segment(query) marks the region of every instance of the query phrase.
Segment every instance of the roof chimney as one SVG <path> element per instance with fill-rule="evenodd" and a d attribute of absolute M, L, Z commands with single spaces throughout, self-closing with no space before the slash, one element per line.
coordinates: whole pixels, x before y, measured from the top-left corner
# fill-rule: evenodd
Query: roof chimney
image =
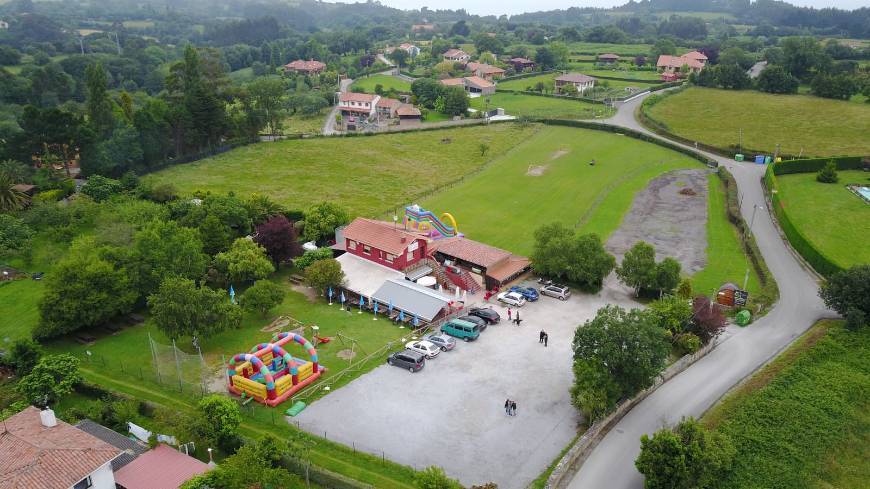
<path fill-rule="evenodd" d="M 54 412 L 51 408 L 47 408 L 40 412 L 40 417 L 42 425 L 49 428 L 57 425 L 57 420 Z"/>
<path fill-rule="evenodd" d="M 403 236 L 400 238 L 400 242 L 404 244 L 405 242 L 406 244 L 407 238 L 404 236 Z"/>

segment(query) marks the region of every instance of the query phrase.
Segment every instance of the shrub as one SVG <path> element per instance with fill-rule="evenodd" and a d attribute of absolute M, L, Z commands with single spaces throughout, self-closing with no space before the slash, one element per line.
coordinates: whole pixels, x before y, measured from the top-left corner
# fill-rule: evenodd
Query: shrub
<path fill-rule="evenodd" d="M 835 161 L 831 160 L 820 170 L 817 172 L 816 179 L 818 182 L 825 183 L 834 183 L 838 182 L 839 178 L 837 174 Z"/>
<path fill-rule="evenodd" d="M 441 468 L 434 466 L 430 466 L 418 473 L 416 477 L 416 484 L 419 489 L 461 489 L 462 486 L 455 480 L 449 478 Z"/>
<path fill-rule="evenodd" d="M 316 261 L 334 258 L 331 248 L 323 247 L 315 250 L 306 250 L 302 256 L 294 260 L 294 265 L 303 271 Z"/>
<path fill-rule="evenodd" d="M 117 180 L 93 174 L 81 188 L 82 193 L 92 198 L 97 202 L 105 201 L 113 195 L 117 194 L 123 191 L 123 185 Z"/>
<path fill-rule="evenodd" d="M 847 317 L 859 311 L 866 316 L 870 316 L 870 265 L 861 265 L 852 267 L 845 271 L 834 274 L 821 287 L 819 293 L 826 306 Z"/>
<path fill-rule="evenodd" d="M 675 345 L 682 355 L 688 354 L 692 354 L 699 350 L 701 346 L 701 340 L 694 333 L 685 333 L 676 337 Z"/>
<path fill-rule="evenodd" d="M 19 377 L 29 374 L 38 363 L 44 352 L 41 346 L 36 342 L 31 339 L 19 339 L 13 343 L 7 355 L 8 363 L 15 371 Z"/>
<path fill-rule="evenodd" d="M 33 198 L 33 203 L 53 203 L 61 200 L 66 196 L 66 192 L 61 189 L 53 189 L 37 193 Z"/>

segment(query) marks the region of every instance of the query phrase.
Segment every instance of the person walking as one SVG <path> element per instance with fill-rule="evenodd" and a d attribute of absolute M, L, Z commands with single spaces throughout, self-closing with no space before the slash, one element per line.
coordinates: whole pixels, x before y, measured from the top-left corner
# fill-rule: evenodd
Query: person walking
<path fill-rule="evenodd" d="M 508 397 L 508 399 L 506 399 L 504 406 L 506 414 L 509 415 L 510 415 L 511 407 L 511 401 Z"/>
<path fill-rule="evenodd" d="M 546 333 L 544 333 L 543 340 L 544 346 L 547 347 L 548 343 L 548 334 Z"/>
<path fill-rule="evenodd" d="M 515 401 L 511 401 L 511 405 L 510 407 L 512 416 L 516 416 L 517 406 L 516 402 Z"/>
<path fill-rule="evenodd" d="M 544 341 L 545 334 L 546 334 L 544 330 L 541 330 L 539 334 L 539 343 L 543 343 Z"/>
<path fill-rule="evenodd" d="M 512 311 L 510 307 L 508 307 L 507 313 L 509 321 L 511 321 Z"/>
<path fill-rule="evenodd" d="M 521 321 L 519 311 L 518 309 L 515 315 L 515 322 L 517 326 L 520 326 Z"/>

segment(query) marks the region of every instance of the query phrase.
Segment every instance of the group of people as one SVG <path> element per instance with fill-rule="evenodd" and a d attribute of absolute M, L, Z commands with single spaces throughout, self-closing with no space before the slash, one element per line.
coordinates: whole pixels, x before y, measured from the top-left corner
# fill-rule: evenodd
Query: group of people
<path fill-rule="evenodd" d="M 508 307 L 507 313 L 509 321 L 515 323 L 518 327 L 519 325 L 520 327 L 522 319 L 521 321 L 519 310 L 517 310 L 514 314 L 510 307 Z"/>
<path fill-rule="evenodd" d="M 548 333 L 547 333 L 543 330 L 541 330 L 539 336 L 539 343 L 543 343 L 546 348 L 548 344 Z"/>
<path fill-rule="evenodd" d="M 516 416 L 517 406 L 516 402 L 511 400 L 508 398 L 505 402 L 504 406 L 506 414 L 509 416 Z"/>

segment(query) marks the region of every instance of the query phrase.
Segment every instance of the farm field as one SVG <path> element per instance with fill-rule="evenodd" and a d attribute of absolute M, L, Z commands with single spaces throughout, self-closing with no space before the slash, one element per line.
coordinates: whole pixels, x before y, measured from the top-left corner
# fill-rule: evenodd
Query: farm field
<path fill-rule="evenodd" d="M 667 97 L 644 111 L 647 115 L 668 127 L 671 132 L 680 136 L 722 148 L 730 148 L 738 143 L 741 128 L 744 148 L 773 152 L 777 144 L 781 144 L 781 153 L 788 155 L 818 156 L 839 155 L 857 155 L 870 153 L 870 109 L 870 105 L 847 102 L 802 95 L 774 95 L 749 90 L 737 91 L 693 87 Z"/>
<path fill-rule="evenodd" d="M 547 127 L 477 174 L 461 183 L 424 200 L 421 205 L 437 213 L 450 212 L 457 220 L 460 230 L 472 238 L 527 256 L 532 250 L 534 229 L 543 224 L 555 221 L 577 228 L 579 232 L 595 232 L 605 241 L 619 226 L 634 198 L 652 179 L 668 171 L 686 168 L 703 168 L 698 162 L 676 152 L 624 136 L 589 130 L 561 127 Z M 727 220 L 723 192 L 716 176 L 710 176 L 711 197 L 709 205 L 707 267 L 696 274 L 700 286 L 712 288 L 726 281 L 742 281 L 749 262 L 739 248 L 736 232 Z M 750 292 L 757 291 L 758 283 L 753 270 L 750 280 Z M 529 169 L 537 169 L 541 176 L 529 176 Z M 596 161 L 595 167 L 587 164 L 593 157 Z"/>
<path fill-rule="evenodd" d="M 867 387 L 870 382 L 870 329 L 847 331 L 842 322 L 825 320 L 818 323 L 771 363 L 760 370 L 708 412 L 701 421 L 709 427 L 728 435 L 737 449 L 734 469 L 721 483 L 722 488 L 755 487 L 850 488 L 865 487 L 870 477 L 870 406 Z"/>
<path fill-rule="evenodd" d="M 322 110 L 318 114 L 310 115 L 299 114 L 291 115 L 285 119 L 283 132 L 286 134 L 320 134 L 327 115 L 331 109 L 327 108 Z"/>
<path fill-rule="evenodd" d="M 556 73 L 549 73 L 532 77 L 510 80 L 498 83 L 497 90 L 515 90 L 524 91 L 531 87 L 532 89 L 539 82 L 544 83 L 548 90 L 552 91 L 554 87 L 554 79 L 560 74 Z M 606 86 L 612 89 L 623 89 L 630 86 L 643 89 L 652 86 L 659 81 L 638 78 L 637 82 L 617 80 L 600 79 L 596 81 L 596 86 Z M 579 69 L 574 71 L 595 77 L 597 73 L 608 73 L 603 76 L 613 76 L 620 77 L 623 72 L 618 72 L 606 70 L 585 70 Z M 624 72 L 625 73 L 647 73 L 645 72 Z"/>
<path fill-rule="evenodd" d="M 379 216 L 478 169 L 487 162 L 503 154 L 538 130 L 536 126 L 522 127 L 512 124 L 494 124 L 472 129 L 453 129 L 381 135 L 374 137 L 342 138 L 323 138 L 254 144 L 189 164 L 175 166 L 146 177 L 146 181 L 156 183 L 172 183 L 183 193 L 189 194 L 198 189 L 222 193 L 233 191 L 241 196 L 257 192 L 267 195 L 289 208 L 304 209 L 319 201 L 328 200 L 342 203 L 352 215 Z M 478 147 L 482 142 L 490 145 L 487 156 L 481 156 Z"/>
<path fill-rule="evenodd" d="M 790 220 L 817 250 L 845 269 L 853 265 L 870 263 L 870 246 L 867 246 L 867 239 L 870 234 L 870 206 L 846 188 L 845 184 L 856 183 L 870 185 L 868 174 L 860 170 L 838 171 L 840 182 L 835 184 L 825 184 L 817 182 L 814 173 L 806 173 L 783 175 L 777 177 L 779 197 Z"/>
<path fill-rule="evenodd" d="M 497 92 L 489 98 L 488 108 L 492 109 L 497 107 L 504 108 L 507 114 L 522 117 L 539 117 L 569 119 L 573 120 L 594 118 L 596 114 L 600 114 L 605 110 L 603 106 L 576 99 L 564 99 L 512 93 Z M 471 98 L 471 108 L 485 110 L 487 106 L 486 97 Z"/>
<path fill-rule="evenodd" d="M 382 85 L 384 91 L 388 91 L 394 89 L 400 92 L 410 92 L 411 84 L 404 80 L 393 76 L 378 74 L 356 80 L 351 86 L 351 90 L 368 93 L 374 93 L 377 84 Z"/>

